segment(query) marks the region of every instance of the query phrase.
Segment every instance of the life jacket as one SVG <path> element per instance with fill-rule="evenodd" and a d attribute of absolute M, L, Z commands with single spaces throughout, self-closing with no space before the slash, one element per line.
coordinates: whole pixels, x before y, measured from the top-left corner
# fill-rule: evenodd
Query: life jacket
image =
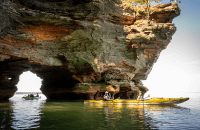
<path fill-rule="evenodd" d="M 110 96 L 108 95 L 107 94 L 107 99 L 110 99 Z M 106 95 L 102 96 L 105 97 Z"/>

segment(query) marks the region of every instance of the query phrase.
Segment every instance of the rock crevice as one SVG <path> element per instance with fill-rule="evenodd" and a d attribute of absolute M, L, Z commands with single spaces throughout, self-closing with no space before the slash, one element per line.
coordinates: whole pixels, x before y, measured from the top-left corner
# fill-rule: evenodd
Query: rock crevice
<path fill-rule="evenodd" d="M 157 4 L 151 7 L 150 16 L 150 24 L 148 24 L 147 15 L 145 6 L 134 6 L 129 3 L 118 0 L 56 0 L 15 0 L 13 1 L 5 0 L 0 2 L 0 18 L 2 22 L 0 24 L 0 78 L 0 99 L 7 99 L 11 97 L 17 89 L 16 85 L 19 80 L 19 75 L 25 71 L 30 70 L 44 80 L 41 87 L 42 92 L 46 95 L 48 99 L 102 99 L 102 96 L 107 89 L 114 97 L 129 98 L 136 98 L 139 90 L 143 94 L 148 90 L 140 80 L 145 80 L 150 72 L 154 64 L 157 60 L 162 50 L 166 48 L 176 30 L 175 26 L 172 22 L 173 18 L 180 14 L 180 9 L 176 3 Z"/>

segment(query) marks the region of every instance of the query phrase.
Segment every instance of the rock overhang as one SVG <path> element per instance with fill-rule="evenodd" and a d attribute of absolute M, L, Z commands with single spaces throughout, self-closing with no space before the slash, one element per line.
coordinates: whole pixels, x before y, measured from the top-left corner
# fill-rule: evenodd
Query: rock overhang
<path fill-rule="evenodd" d="M 166 4 L 154 6 L 150 15 L 151 21 L 149 26 L 146 18 L 145 7 L 135 7 L 127 3 L 122 3 L 119 1 L 81 1 L 74 1 L 64 0 L 55 2 L 51 0 L 44 2 L 37 0 L 32 3 L 30 1 L 19 0 L 17 4 L 8 2 L 15 10 L 19 15 L 9 17 L 9 19 L 14 19 L 19 22 L 16 24 L 10 23 L 15 28 L 10 28 L 5 31 L 4 36 L 0 41 L 0 58 L 2 67 L 5 61 L 9 61 L 10 57 L 19 57 L 27 60 L 27 64 L 33 63 L 37 63 L 47 72 L 46 77 L 55 78 L 54 83 L 46 78 L 45 85 L 41 88 L 43 92 L 48 98 L 53 99 L 55 94 L 59 97 L 73 99 L 65 95 L 70 95 L 75 98 L 77 96 L 80 98 L 99 98 L 96 93 L 103 93 L 109 85 L 118 91 L 118 95 L 125 93 L 124 99 L 130 97 L 130 93 L 137 93 L 139 89 L 145 93 L 148 89 L 144 87 L 140 80 L 145 80 L 150 72 L 154 63 L 158 58 L 161 51 L 166 48 L 176 30 L 176 28 L 172 22 L 172 19 L 180 14 L 180 10 L 177 4 Z M 40 67 L 33 65 L 32 69 L 40 70 Z M 53 72 L 61 76 L 56 77 Z M 2 75 L 5 71 L 1 69 Z M 38 75 L 42 74 L 38 70 Z M 127 86 L 127 90 L 122 88 Z M 66 85 L 60 85 L 65 82 Z M 121 90 L 121 94 L 117 89 Z M 53 68 L 50 70 L 46 68 Z M 57 82 L 60 86 L 56 85 Z"/>

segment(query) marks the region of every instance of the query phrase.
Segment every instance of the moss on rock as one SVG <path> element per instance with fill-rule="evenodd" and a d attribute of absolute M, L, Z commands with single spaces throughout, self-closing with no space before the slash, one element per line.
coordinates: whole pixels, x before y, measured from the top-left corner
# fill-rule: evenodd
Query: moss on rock
<path fill-rule="evenodd" d="M 90 84 L 86 83 L 77 83 L 75 87 L 75 92 L 84 92 L 89 90 L 90 86 Z"/>

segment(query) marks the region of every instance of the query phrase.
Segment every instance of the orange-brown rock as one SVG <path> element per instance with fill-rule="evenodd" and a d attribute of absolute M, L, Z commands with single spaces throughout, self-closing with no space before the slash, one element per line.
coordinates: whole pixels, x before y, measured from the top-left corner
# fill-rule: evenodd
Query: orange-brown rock
<path fill-rule="evenodd" d="M 128 99 L 137 97 L 138 91 L 142 91 L 142 94 L 149 90 L 139 81 L 146 79 L 158 57 L 161 51 L 166 48 L 176 30 L 175 26 L 172 22 L 173 18 L 180 14 L 180 9 L 176 3 L 157 4 L 151 7 L 150 14 L 150 23 L 148 23 L 147 17 L 146 6 L 134 6 L 129 3 L 118 0 L 46 0 L 23 0 L 11 1 L 8 0 L 0 2 L 0 93 L 0 100 L 10 98 L 16 90 L 16 85 L 19 80 L 19 75 L 28 70 L 36 74 L 43 80 L 41 89 L 42 93 L 46 95 L 48 99 L 102 99 L 105 91 L 110 91 L 111 95 L 116 98 L 118 97 Z"/>
<path fill-rule="evenodd" d="M 69 31 L 70 30 L 68 30 L 65 28 L 61 26 L 45 26 L 41 25 L 43 26 L 31 26 L 24 28 L 18 30 L 23 31 L 31 33 L 33 35 L 34 35 L 35 40 L 57 40 L 65 36 L 66 36 Z"/>

